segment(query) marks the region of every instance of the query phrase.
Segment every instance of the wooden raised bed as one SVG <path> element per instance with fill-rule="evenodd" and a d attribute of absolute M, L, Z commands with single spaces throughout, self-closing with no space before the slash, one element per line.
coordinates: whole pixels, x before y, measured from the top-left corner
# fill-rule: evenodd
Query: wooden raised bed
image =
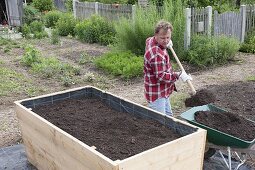
<path fill-rule="evenodd" d="M 135 169 L 140 170 L 158 170 L 162 169 L 185 170 L 197 170 L 203 168 L 203 162 L 206 137 L 206 131 L 183 121 L 161 114 L 145 107 L 101 90 L 90 86 L 89 86 L 69 90 L 17 101 L 15 102 L 16 106 L 15 108 L 21 129 L 23 142 L 25 146 L 26 152 L 29 162 L 39 169 L 64 169 L 103 170 L 131 170 Z M 40 105 L 51 104 L 57 101 L 70 98 L 78 98 L 80 97 L 96 97 L 98 98 L 116 110 L 129 113 L 133 115 L 147 119 L 153 119 L 165 125 L 177 133 L 183 135 L 180 138 L 158 146 L 135 155 L 122 160 L 113 161 L 99 152 L 93 147 L 87 145 L 59 128 L 38 115 L 30 109 Z"/>

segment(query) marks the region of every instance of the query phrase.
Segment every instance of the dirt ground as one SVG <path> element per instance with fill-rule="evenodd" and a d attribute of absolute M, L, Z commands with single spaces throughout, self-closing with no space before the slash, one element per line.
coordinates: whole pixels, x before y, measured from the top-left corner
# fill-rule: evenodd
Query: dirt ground
<path fill-rule="evenodd" d="M 253 120 L 255 120 L 255 106 L 254 102 L 255 98 L 255 81 L 247 81 L 247 78 L 251 76 L 255 77 L 255 55 L 251 54 L 238 53 L 235 58 L 236 61 L 222 67 L 212 68 L 202 71 L 195 71 L 184 64 L 184 66 L 189 74 L 190 72 L 193 78 L 192 82 L 196 90 L 207 89 L 212 89 L 213 93 L 222 94 L 216 98 L 214 104 L 244 116 Z M 117 78 L 113 78 L 100 71 L 96 70 L 91 61 L 81 66 L 81 75 L 77 78 L 81 80 L 86 79 L 89 81 L 82 81 L 69 87 L 65 87 L 55 79 L 42 79 L 32 74 L 25 68 L 19 64 L 18 60 L 25 50 L 20 49 L 13 49 L 8 53 L 4 53 L 2 48 L 0 50 L 0 59 L 4 61 L 4 65 L 22 74 L 26 77 L 30 79 L 34 86 L 38 87 L 40 90 L 35 95 L 41 95 L 81 86 L 92 85 L 100 88 L 119 96 L 140 104 L 147 105 L 143 95 L 143 78 L 137 78 L 131 81 L 124 81 Z M 51 45 L 48 40 L 34 40 L 30 42 L 43 52 L 45 56 L 53 55 L 60 59 L 61 61 L 71 63 L 75 65 L 79 65 L 77 61 L 81 54 L 85 53 L 90 57 L 96 57 L 109 50 L 107 47 L 101 46 L 94 44 L 87 44 L 68 38 L 61 39 L 61 45 Z M 21 142 L 21 137 L 16 116 L 14 110 L 14 101 L 30 97 L 24 92 L 21 90 L 17 92 L 9 94 L 5 96 L 0 96 L 0 147 L 9 146 Z M 179 81 L 176 84 L 178 91 L 171 96 L 172 100 L 183 95 L 189 96 L 190 89 L 189 89 L 187 84 Z M 185 105 L 183 99 L 181 107 L 173 107 L 174 116 L 177 117 L 184 111 L 188 109 Z M 228 87 L 235 85 L 237 86 L 233 90 Z M 239 97 L 241 93 L 244 97 Z M 175 101 L 171 101 L 173 104 Z"/>
<path fill-rule="evenodd" d="M 113 160 L 121 160 L 168 142 L 177 139 L 181 136 L 163 125 L 155 121 L 136 118 L 127 113 L 119 112 L 112 109 L 96 98 L 81 98 L 79 99 L 65 100 L 53 103 L 53 105 L 44 105 L 34 108 L 33 111 L 66 132 L 90 146 L 95 146 L 96 150 Z"/>

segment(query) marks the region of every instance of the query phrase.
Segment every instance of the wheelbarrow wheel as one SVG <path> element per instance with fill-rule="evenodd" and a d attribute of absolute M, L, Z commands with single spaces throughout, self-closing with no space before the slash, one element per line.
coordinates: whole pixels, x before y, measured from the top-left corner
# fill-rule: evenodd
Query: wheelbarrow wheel
<path fill-rule="evenodd" d="M 206 159 L 208 159 L 213 156 L 216 152 L 217 151 L 213 148 L 208 148 L 206 152 L 205 150 L 204 157 Z"/>

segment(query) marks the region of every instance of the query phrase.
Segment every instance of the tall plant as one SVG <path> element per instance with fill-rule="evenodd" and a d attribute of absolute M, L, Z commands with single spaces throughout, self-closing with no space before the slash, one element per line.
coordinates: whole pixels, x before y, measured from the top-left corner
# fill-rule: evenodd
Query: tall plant
<path fill-rule="evenodd" d="M 184 22 L 185 22 L 182 4 L 181 0 L 172 1 L 174 0 L 166 0 L 162 8 L 158 7 L 154 4 L 150 4 L 148 8 L 144 8 L 137 6 L 135 16 L 133 19 L 129 18 L 130 19 L 123 18 L 115 24 L 116 32 L 116 42 L 115 46 L 121 50 L 129 50 L 134 53 L 138 55 L 143 55 L 145 50 L 145 42 L 148 37 L 153 36 L 154 32 L 154 26 L 158 21 L 163 19 L 171 22 L 174 28 L 173 35 L 173 39 L 175 50 L 177 54 L 181 55 L 183 46 L 184 28 Z"/>

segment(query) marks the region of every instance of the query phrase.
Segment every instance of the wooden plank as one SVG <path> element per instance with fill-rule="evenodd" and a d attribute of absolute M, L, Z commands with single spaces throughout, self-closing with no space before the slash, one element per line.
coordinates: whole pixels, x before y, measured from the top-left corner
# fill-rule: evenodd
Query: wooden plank
<path fill-rule="evenodd" d="M 75 166 L 75 169 L 93 169 L 95 170 L 104 168 L 105 169 L 113 170 L 117 169 L 117 164 L 95 150 L 53 125 L 34 113 L 23 107 L 17 105 L 16 110 L 21 126 L 23 140 L 27 142 L 24 143 L 27 149 L 29 158 L 31 162 L 40 167 L 45 167 L 44 163 L 48 161 L 49 167 L 56 167 L 56 169 L 73 169 Z M 54 163 L 53 163 L 49 160 L 54 160 Z M 47 149 L 50 152 L 46 152 Z M 42 163 L 40 161 L 42 157 Z M 67 161 L 71 159 L 71 162 Z"/>
<path fill-rule="evenodd" d="M 155 169 L 159 170 L 170 169 L 174 170 L 179 169 L 186 170 L 184 169 L 191 170 L 197 170 L 203 168 L 203 161 L 204 151 L 206 136 L 206 130 L 199 130 L 199 131 L 189 135 L 183 137 L 165 144 L 141 153 L 134 156 L 126 159 L 119 162 L 119 168 L 123 170 L 137 169 L 142 170 L 155 170 Z"/>

